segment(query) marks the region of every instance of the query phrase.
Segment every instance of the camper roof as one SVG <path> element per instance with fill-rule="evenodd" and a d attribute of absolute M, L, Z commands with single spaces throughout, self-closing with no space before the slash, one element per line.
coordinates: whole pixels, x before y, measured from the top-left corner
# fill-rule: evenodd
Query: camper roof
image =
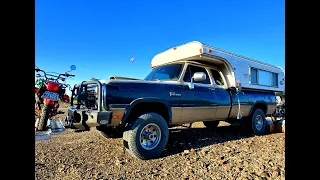
<path fill-rule="evenodd" d="M 236 86 L 236 82 L 240 82 L 244 88 L 260 89 L 276 91 L 284 91 L 284 70 L 280 67 L 233 53 L 210 46 L 197 41 L 193 41 L 188 43 L 173 47 L 154 56 L 151 62 L 151 67 L 154 68 L 163 65 L 177 62 L 188 61 L 197 61 L 201 63 L 208 63 L 219 66 L 223 70 L 223 74 L 227 77 L 228 86 Z M 259 75 L 254 76 L 261 82 L 252 82 L 251 78 L 253 70 L 255 74 L 257 71 Z M 270 81 L 277 81 L 276 85 L 272 85 L 276 83 Z"/>
<path fill-rule="evenodd" d="M 151 62 L 151 67 L 154 67 L 185 59 L 186 60 L 190 59 L 190 58 L 202 55 L 214 55 L 219 54 L 224 55 L 231 56 L 238 59 L 239 60 L 247 61 L 279 69 L 283 71 L 281 67 L 270 64 L 250 58 L 237 54 L 233 53 L 211 46 L 202 43 L 198 41 L 191 41 L 193 42 L 188 42 L 188 43 L 173 47 L 154 56 Z M 232 61 L 229 60 L 231 59 L 225 59 L 231 63 L 232 65 Z"/>

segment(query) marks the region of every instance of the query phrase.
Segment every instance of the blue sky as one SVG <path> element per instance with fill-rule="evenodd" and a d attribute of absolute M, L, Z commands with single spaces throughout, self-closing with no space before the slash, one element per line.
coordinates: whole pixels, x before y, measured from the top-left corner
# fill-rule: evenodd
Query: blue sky
<path fill-rule="evenodd" d="M 111 76 L 122 76 L 138 78 L 144 78 L 150 70 L 150 63 L 153 56 L 162 51 L 177 45 L 196 40 L 207 44 L 252 58 L 280 66 L 284 68 L 285 58 L 285 13 L 284 0 L 270 0 L 266 1 L 248 0 L 208 0 L 204 1 L 198 0 L 129 0 L 125 1 L 107 0 L 49 0 L 36 0 L 35 50 L 36 66 L 47 71 L 62 72 L 69 70 L 69 65 L 74 64 L 78 69 L 72 72 L 77 76 L 68 82 L 72 84 L 95 77 L 99 79 L 107 79 Z M 130 60 L 131 56 L 136 57 L 133 64 Z"/>

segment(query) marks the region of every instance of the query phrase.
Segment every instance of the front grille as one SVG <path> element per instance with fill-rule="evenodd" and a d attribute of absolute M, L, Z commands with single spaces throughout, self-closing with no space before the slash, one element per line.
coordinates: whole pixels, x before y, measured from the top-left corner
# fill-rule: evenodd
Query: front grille
<path fill-rule="evenodd" d="M 87 92 L 88 108 L 94 109 L 97 108 L 97 98 L 98 100 L 97 92 L 97 88 L 93 88 L 95 89 L 88 89 Z"/>

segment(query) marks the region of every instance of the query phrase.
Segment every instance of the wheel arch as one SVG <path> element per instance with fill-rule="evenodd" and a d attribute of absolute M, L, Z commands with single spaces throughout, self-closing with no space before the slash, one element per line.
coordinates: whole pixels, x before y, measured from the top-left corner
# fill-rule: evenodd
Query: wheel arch
<path fill-rule="evenodd" d="M 257 101 L 253 103 L 251 108 L 249 112 L 249 116 L 248 114 L 249 117 L 252 116 L 256 108 L 257 109 L 261 109 L 265 114 L 265 116 L 268 110 L 268 106 L 266 102 L 264 101 L 258 100 L 260 101 Z"/>
<path fill-rule="evenodd" d="M 168 124 L 170 124 L 172 120 L 172 111 L 168 101 L 159 98 L 155 98 L 151 97 L 149 98 L 139 98 L 132 101 L 126 109 L 123 116 L 122 120 L 120 122 L 120 126 L 123 126 L 133 118 L 143 112 L 154 112 L 160 114 L 166 120 Z"/>

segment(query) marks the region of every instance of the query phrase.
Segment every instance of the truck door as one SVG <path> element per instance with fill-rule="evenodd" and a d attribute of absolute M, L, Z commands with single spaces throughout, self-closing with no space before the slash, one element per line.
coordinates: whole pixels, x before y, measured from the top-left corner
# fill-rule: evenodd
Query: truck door
<path fill-rule="evenodd" d="M 230 94 L 229 93 L 226 88 L 227 87 L 226 84 L 225 80 L 222 77 L 222 73 L 215 69 L 210 69 L 210 72 L 213 78 L 213 80 L 215 84 L 215 94 L 217 98 L 217 103 L 216 120 L 224 120 L 228 117 L 231 106 Z"/>
<path fill-rule="evenodd" d="M 182 112 L 181 101 L 182 89 L 182 85 L 174 85 L 176 84 L 169 86 L 169 101 L 171 106 L 172 116 L 172 124 L 179 124 L 181 120 L 181 110 Z"/>
<path fill-rule="evenodd" d="M 182 103 L 181 122 L 185 123 L 189 122 L 193 122 L 205 120 L 213 120 L 215 119 L 217 103 L 216 102 L 216 97 L 214 89 L 210 82 L 210 78 L 206 69 L 202 67 L 194 65 L 188 65 L 184 78 L 185 83 L 183 84 L 183 88 L 181 100 Z M 199 82 L 194 82 L 194 89 L 189 89 L 187 82 L 191 82 L 191 78 L 195 72 L 204 72 L 206 75 L 206 80 Z"/>

